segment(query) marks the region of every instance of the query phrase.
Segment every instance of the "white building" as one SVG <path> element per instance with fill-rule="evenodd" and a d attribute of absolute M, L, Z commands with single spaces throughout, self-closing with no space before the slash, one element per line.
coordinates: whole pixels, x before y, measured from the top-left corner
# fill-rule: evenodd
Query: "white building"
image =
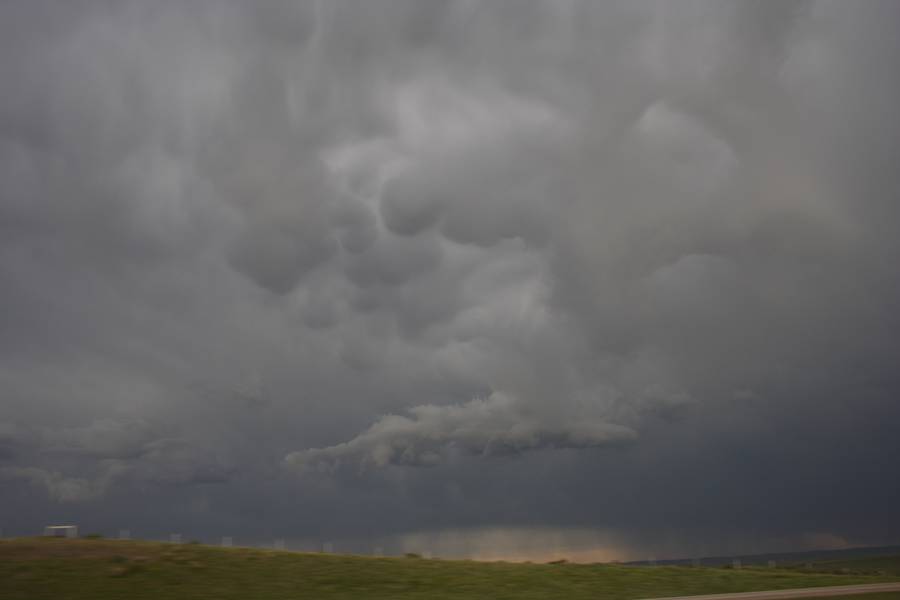
<path fill-rule="evenodd" d="M 78 535 L 78 528 L 74 525 L 55 525 L 53 526 L 46 526 L 44 529 L 44 536 L 57 537 L 76 538 Z"/>

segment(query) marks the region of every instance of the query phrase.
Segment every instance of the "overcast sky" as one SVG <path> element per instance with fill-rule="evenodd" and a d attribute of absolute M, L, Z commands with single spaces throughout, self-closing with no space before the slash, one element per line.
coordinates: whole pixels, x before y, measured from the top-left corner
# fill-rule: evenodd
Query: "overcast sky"
<path fill-rule="evenodd" d="M 7 534 L 32 534 L 48 523 L 79 523 L 84 531 L 216 540 L 223 534 L 249 544 L 284 538 L 294 545 L 370 552 L 375 547 L 483 557 L 639 558 L 900 542 L 900 4 L 893 2 L 496 0 L 148 1 L 13 0 L 0 3 L 0 525 Z"/>

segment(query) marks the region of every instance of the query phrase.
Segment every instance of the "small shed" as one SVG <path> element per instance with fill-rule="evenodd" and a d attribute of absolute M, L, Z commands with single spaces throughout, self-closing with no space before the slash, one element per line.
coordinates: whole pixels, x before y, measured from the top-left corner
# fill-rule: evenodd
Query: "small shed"
<path fill-rule="evenodd" d="M 57 537 L 76 538 L 78 535 L 78 528 L 74 525 L 54 525 L 44 527 L 44 536 Z"/>

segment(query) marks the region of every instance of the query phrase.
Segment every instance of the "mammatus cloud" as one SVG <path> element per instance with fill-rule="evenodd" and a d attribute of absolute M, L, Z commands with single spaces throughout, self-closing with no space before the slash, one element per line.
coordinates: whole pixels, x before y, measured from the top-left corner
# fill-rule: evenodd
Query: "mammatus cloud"
<path fill-rule="evenodd" d="M 345 464 L 357 464 L 361 467 L 383 467 L 389 465 L 428 466 L 439 463 L 448 451 L 483 457 L 514 454 L 549 448 L 585 448 L 607 446 L 631 441 L 637 436 L 632 429 L 610 423 L 580 421 L 551 424 L 529 415 L 524 407 L 518 405 L 514 399 L 502 393 L 493 393 L 488 398 L 472 400 L 464 404 L 447 406 L 423 405 L 409 408 L 410 417 L 394 415 L 384 416 L 364 432 L 347 442 L 323 448 L 314 448 L 289 454 L 285 459 L 286 465 L 302 469 L 329 470 Z"/>
<path fill-rule="evenodd" d="M 617 548 L 651 548 L 662 531 L 674 531 L 672 544 L 797 540 L 812 531 L 852 541 L 897 541 L 898 379 L 900 312 L 898 209 L 898 7 L 893 1 L 617 0 L 445 0 L 102 1 L 10 0 L 0 3 L 0 254 L 0 518 L 34 532 L 64 499 L 70 515 L 107 527 L 236 535 L 285 528 L 284 536 L 353 538 L 517 526 L 615 531 Z"/>

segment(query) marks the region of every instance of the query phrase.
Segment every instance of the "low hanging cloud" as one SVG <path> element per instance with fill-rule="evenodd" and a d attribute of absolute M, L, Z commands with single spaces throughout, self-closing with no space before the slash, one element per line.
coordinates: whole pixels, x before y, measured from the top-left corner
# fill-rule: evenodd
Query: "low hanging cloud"
<path fill-rule="evenodd" d="M 0 458 L 19 458 L 20 465 L 3 466 L 0 470 L 0 478 L 9 482 L 24 481 L 44 490 L 49 498 L 57 502 L 84 502 L 104 497 L 114 484 L 140 487 L 179 486 L 227 482 L 234 474 L 234 468 L 214 452 L 181 437 L 168 437 L 157 431 L 148 422 L 102 418 L 80 427 L 53 428 L 46 427 L 36 431 L 17 430 L 8 424 L 0 424 Z M 53 466 L 57 462 L 64 463 L 66 470 Z"/>
<path fill-rule="evenodd" d="M 432 466 L 441 462 L 447 453 L 455 451 L 468 455 L 485 456 L 509 455 L 550 448 L 591 448 L 626 443 L 636 438 L 636 432 L 628 427 L 604 422 L 577 421 L 552 424 L 530 415 L 510 396 L 496 392 L 484 399 L 475 399 L 464 404 L 447 406 L 423 405 L 409 409 L 410 416 L 392 415 L 384 416 L 364 432 L 347 442 L 322 448 L 313 448 L 289 454 L 284 461 L 290 467 L 323 471 L 332 470 L 346 464 L 356 464 L 361 467 L 384 467 L 389 465 Z"/>
<path fill-rule="evenodd" d="M 45 491 L 48 497 L 58 502 L 64 503 L 77 502 L 85 502 L 96 499 L 104 495 L 117 474 L 115 469 L 110 470 L 100 477 L 94 480 L 84 477 L 78 477 L 68 476 L 58 471 L 34 467 L 5 467 L 0 469 L 0 481 L 25 481 Z"/>

